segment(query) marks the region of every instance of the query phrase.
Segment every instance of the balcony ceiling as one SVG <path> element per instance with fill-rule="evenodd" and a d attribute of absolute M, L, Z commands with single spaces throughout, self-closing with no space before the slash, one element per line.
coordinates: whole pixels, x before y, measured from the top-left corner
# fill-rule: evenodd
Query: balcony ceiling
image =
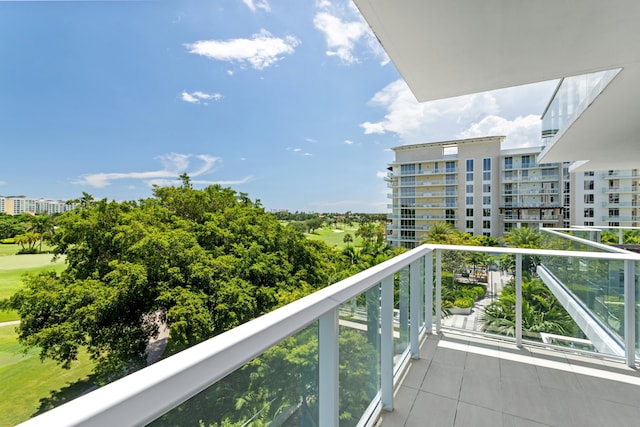
<path fill-rule="evenodd" d="M 549 2 L 514 0 L 407 0 L 400 2 L 385 0 L 354 0 L 390 57 L 418 100 L 422 102 L 616 68 L 624 69 L 571 127 L 546 150 L 540 160 L 545 162 L 590 160 L 582 169 L 622 169 L 640 166 L 640 80 L 640 2 L 636 0 L 616 0 L 609 2 L 598 0 L 569 0 Z"/>

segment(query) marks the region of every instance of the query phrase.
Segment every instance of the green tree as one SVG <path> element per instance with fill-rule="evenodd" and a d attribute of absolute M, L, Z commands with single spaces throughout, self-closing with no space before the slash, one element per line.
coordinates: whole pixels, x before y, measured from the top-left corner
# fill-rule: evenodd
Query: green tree
<path fill-rule="evenodd" d="M 353 242 L 353 237 L 351 234 L 347 233 L 344 236 L 343 241 L 348 247 L 349 245 L 349 244 Z"/>
<path fill-rule="evenodd" d="M 559 303 L 553 294 L 540 279 L 535 279 L 522 282 L 522 322 L 523 334 L 535 339 L 540 339 L 540 332 L 572 336 L 579 333 L 579 329 L 571 317 Z M 515 308 L 516 304 L 515 285 L 513 281 L 504 288 L 498 299 L 487 306 L 481 315 L 482 331 L 510 336 L 515 336 Z"/>
<path fill-rule="evenodd" d="M 42 252 L 43 241 L 53 235 L 54 231 L 54 223 L 51 215 L 41 214 L 40 215 L 36 215 L 29 221 L 27 230 L 36 234 L 39 236 L 39 251 Z"/>
<path fill-rule="evenodd" d="M 22 321 L 18 328 L 19 339 L 27 348 L 40 347 L 42 358 L 52 358 L 67 367 L 75 359 L 80 347 L 86 347 L 96 364 L 100 377 L 106 380 L 145 365 L 147 344 L 156 337 L 160 325 L 166 324 L 170 331 L 170 347 L 175 351 L 214 336 L 326 285 L 332 261 L 337 255 L 323 243 L 310 241 L 293 228 L 284 226 L 245 195 L 219 186 L 194 189 L 185 175 L 181 187 L 154 187 L 154 197 L 135 202 L 92 201 L 60 216 L 52 240 L 55 255 L 66 255 L 67 268 L 62 274 L 34 276 L 25 281 L 25 286 L 12 297 L 8 304 L 19 312 Z M 35 233 L 25 233 L 24 244 L 34 245 L 38 238 Z"/>

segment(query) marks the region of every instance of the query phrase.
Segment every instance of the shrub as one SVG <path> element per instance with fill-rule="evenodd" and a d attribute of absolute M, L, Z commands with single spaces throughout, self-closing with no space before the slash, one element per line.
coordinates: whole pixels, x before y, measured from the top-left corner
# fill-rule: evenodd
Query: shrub
<path fill-rule="evenodd" d="M 473 307 L 474 303 L 474 299 L 470 298 L 462 297 L 456 299 L 453 304 L 455 307 L 462 308 L 468 308 Z"/>
<path fill-rule="evenodd" d="M 15 239 L 13 238 L 7 238 L 0 240 L 0 244 L 15 244 Z"/>

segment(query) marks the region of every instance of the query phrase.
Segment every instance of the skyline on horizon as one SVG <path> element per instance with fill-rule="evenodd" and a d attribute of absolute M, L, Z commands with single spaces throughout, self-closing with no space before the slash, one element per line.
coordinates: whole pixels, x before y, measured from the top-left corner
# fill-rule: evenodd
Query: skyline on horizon
<path fill-rule="evenodd" d="M 178 175 L 188 172 L 196 188 L 217 183 L 261 200 L 266 210 L 330 212 L 386 212 L 388 190 L 384 181 L 387 164 L 393 160 L 392 146 L 506 134 L 505 148 L 540 145 L 540 115 L 551 97 L 556 81 L 418 104 L 353 4 L 347 1 L 309 1 L 286 5 L 272 0 L 225 0 L 215 3 L 198 1 L 174 2 L 0 2 L 0 53 L 6 62 L 0 72 L 0 114 L 7 119 L 0 128 L 0 194 L 59 200 L 75 199 L 87 191 L 97 199 L 134 200 L 151 196 L 151 185 L 179 184 Z"/>

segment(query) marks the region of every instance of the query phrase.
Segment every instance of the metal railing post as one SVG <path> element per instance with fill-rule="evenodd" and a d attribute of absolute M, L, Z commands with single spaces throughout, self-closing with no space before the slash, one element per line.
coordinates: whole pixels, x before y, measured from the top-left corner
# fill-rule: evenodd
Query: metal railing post
<path fill-rule="evenodd" d="M 636 339 L 635 340 L 636 328 L 635 321 L 636 323 L 635 308 L 636 304 L 635 297 L 635 263 L 631 260 L 624 260 L 624 267 L 624 332 L 625 352 L 626 362 L 629 367 L 635 367 Z"/>
<path fill-rule="evenodd" d="M 319 317 L 319 343 L 318 347 L 319 355 L 319 425 L 326 426 L 337 427 L 339 420 L 339 400 L 338 402 L 339 390 L 338 380 L 339 374 L 339 326 L 338 307 Z"/>
<path fill-rule="evenodd" d="M 420 359 L 419 339 L 420 295 L 420 260 L 417 260 L 410 264 L 410 300 L 409 333 L 411 357 L 414 359 Z"/>
<path fill-rule="evenodd" d="M 393 411 L 393 366 L 394 362 L 393 327 L 393 288 L 394 284 L 393 275 L 383 279 L 381 293 L 381 388 L 381 398 L 382 408 L 387 411 Z"/>
<path fill-rule="evenodd" d="M 426 332 L 430 335 L 433 331 L 433 254 L 431 251 L 425 258 L 425 324 Z"/>
<path fill-rule="evenodd" d="M 515 254 L 516 266 L 516 276 L 515 280 L 516 294 L 516 314 L 515 312 L 516 318 L 515 333 L 516 343 L 517 347 L 522 347 L 522 254 Z"/>
<path fill-rule="evenodd" d="M 435 312 L 436 320 L 436 333 L 440 333 L 441 329 L 441 303 L 442 269 L 442 253 L 441 249 L 436 249 L 436 296 L 435 294 L 436 302 Z"/>

